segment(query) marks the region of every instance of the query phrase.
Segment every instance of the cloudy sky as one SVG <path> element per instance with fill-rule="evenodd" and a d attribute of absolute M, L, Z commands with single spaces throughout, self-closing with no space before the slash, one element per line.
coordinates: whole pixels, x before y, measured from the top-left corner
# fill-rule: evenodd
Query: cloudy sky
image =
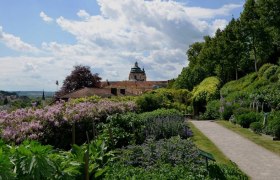
<path fill-rule="evenodd" d="M 244 0 L 156 0 L 45 0 L 0 0 L 0 90 L 44 90 L 51 91 L 56 90 L 55 80 L 59 80 L 61 85 L 64 79 L 72 70 L 74 65 L 89 65 L 94 73 L 99 73 L 103 80 L 127 80 L 129 72 L 135 61 L 138 61 L 140 67 L 144 67 L 149 80 L 165 80 L 177 77 L 183 67 L 187 65 L 187 58 L 185 53 L 190 44 L 197 41 L 201 41 L 204 35 L 213 35 L 217 28 L 223 29 L 232 17 L 238 18 L 243 8 Z"/>

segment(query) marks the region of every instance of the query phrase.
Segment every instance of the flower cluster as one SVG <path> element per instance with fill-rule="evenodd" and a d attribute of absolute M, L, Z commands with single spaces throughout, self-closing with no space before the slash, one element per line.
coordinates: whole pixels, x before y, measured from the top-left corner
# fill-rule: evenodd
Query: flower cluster
<path fill-rule="evenodd" d="M 10 113 L 6 111 L 0 111 L 0 137 L 7 141 L 11 141 L 19 143 L 26 139 L 38 139 L 44 136 L 44 131 L 46 127 L 54 127 L 59 128 L 62 124 L 66 123 L 70 125 L 74 123 L 77 123 L 88 120 L 94 120 L 106 117 L 109 115 L 116 113 L 122 113 L 136 110 L 136 104 L 133 102 L 115 102 L 108 100 L 101 100 L 95 103 L 91 102 L 71 103 L 59 102 L 51 106 L 48 106 L 42 109 L 29 108 L 27 109 L 18 109 Z"/>

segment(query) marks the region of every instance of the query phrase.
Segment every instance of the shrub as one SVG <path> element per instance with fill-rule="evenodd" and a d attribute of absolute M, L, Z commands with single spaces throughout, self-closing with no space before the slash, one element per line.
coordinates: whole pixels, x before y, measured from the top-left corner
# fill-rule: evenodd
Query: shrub
<path fill-rule="evenodd" d="M 260 117 L 258 113 L 253 112 L 249 112 L 249 113 L 242 114 L 237 116 L 237 123 L 243 127 L 244 128 L 249 128 L 250 124 L 252 123 L 260 120 Z"/>
<path fill-rule="evenodd" d="M 210 164 L 208 170 L 209 168 L 209 173 L 210 179 L 219 179 L 224 180 L 228 179 L 233 180 L 247 180 L 249 179 L 244 173 L 240 171 L 236 165 L 234 166 L 229 166 L 221 164 Z"/>
<path fill-rule="evenodd" d="M 136 100 L 136 102 L 142 112 L 151 111 L 158 109 L 162 107 L 163 99 L 163 97 L 158 96 L 151 94 L 145 94 L 141 96 Z"/>
<path fill-rule="evenodd" d="M 264 74 L 269 68 L 275 66 L 273 64 L 267 63 L 268 64 L 264 64 L 259 70 L 258 73 L 259 77 L 263 77 Z"/>
<path fill-rule="evenodd" d="M 263 77 L 267 80 L 268 80 L 274 75 L 275 75 L 276 70 L 277 72 L 278 66 L 277 65 L 273 65 L 271 66 L 263 73 Z"/>
<path fill-rule="evenodd" d="M 271 134 L 275 137 L 279 139 L 280 137 L 280 111 L 274 111 L 276 112 L 272 112 L 268 117 L 268 124 L 266 129 L 266 133 L 267 132 Z"/>
<path fill-rule="evenodd" d="M 262 132 L 263 127 L 261 122 L 254 122 L 250 124 L 250 128 L 254 133 L 259 134 Z"/>
<path fill-rule="evenodd" d="M 219 112 L 220 106 L 220 101 L 218 100 L 214 100 L 209 102 L 208 102 L 206 107 L 206 111 L 203 115 L 203 119 L 210 119 L 208 120 L 219 119 L 220 117 L 220 110 Z"/>
<path fill-rule="evenodd" d="M 59 148 L 63 148 L 66 149 L 70 147 L 71 139 L 71 127 L 75 124 L 77 144 L 83 144 L 86 140 L 86 131 L 91 132 L 94 124 L 96 124 L 109 116 L 109 115 L 117 113 L 124 113 L 134 111 L 136 111 L 136 104 L 130 101 L 124 102 L 114 102 L 106 99 L 102 99 L 95 103 L 89 102 L 76 103 L 72 102 L 68 103 L 60 102 L 42 109 L 36 109 L 32 108 L 24 109 L 18 109 L 15 111 L 9 113 L 6 111 L 0 111 L 0 122 L 1 132 L 0 136 L 7 142 L 14 142 L 18 144 L 27 139 L 34 140 L 39 140 L 43 143 L 49 144 Z"/>
<path fill-rule="evenodd" d="M 234 106 L 230 104 L 225 104 L 224 107 L 224 109 L 219 111 L 221 111 L 221 113 L 222 119 L 227 120 L 231 119 L 230 118 L 233 114 Z"/>
<path fill-rule="evenodd" d="M 176 180 L 180 179 L 197 180 L 203 180 L 207 179 L 206 174 L 205 168 L 204 167 L 200 167 L 201 174 L 195 174 L 189 170 L 190 169 L 186 166 L 181 165 L 173 166 L 169 164 L 160 164 L 151 168 L 146 168 L 130 166 L 122 164 L 122 163 L 117 162 L 113 164 L 112 164 L 110 169 L 109 170 L 109 171 L 104 179 L 109 180 L 135 179 L 140 180 L 145 180 L 149 179 L 154 180 L 158 179 L 163 180 Z"/>
<path fill-rule="evenodd" d="M 187 90 L 183 89 L 175 90 L 177 89 L 171 89 L 159 88 L 161 89 L 154 90 L 143 95 L 139 97 L 136 101 L 142 111 L 142 112 L 156 110 L 154 109 L 163 108 L 172 109 L 172 108 L 176 109 L 180 111 L 186 111 L 187 109 L 187 105 L 190 104 L 191 93 Z"/>
<path fill-rule="evenodd" d="M 168 110 L 164 109 L 160 109 L 153 111 L 140 114 L 130 113 L 121 115 L 119 114 L 107 117 L 107 123 L 102 126 L 104 131 L 111 131 L 113 142 L 114 140 L 114 146 L 119 147 L 127 146 L 129 144 L 139 144 L 143 143 L 148 136 L 155 136 L 156 139 L 168 138 L 179 135 L 183 138 L 186 138 L 192 135 L 191 131 L 187 126 L 184 119 L 183 115 L 179 111 L 172 109 Z"/>

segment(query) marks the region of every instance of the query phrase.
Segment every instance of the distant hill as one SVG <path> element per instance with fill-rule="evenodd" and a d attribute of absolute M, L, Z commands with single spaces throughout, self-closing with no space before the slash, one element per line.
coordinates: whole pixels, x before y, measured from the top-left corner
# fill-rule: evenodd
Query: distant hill
<path fill-rule="evenodd" d="M 17 95 L 17 93 L 15 92 L 9 92 L 0 90 L 0 95 L 5 96 Z"/>
<path fill-rule="evenodd" d="M 18 96 L 24 96 L 36 98 L 37 97 L 42 97 L 42 93 L 44 92 L 41 91 L 14 91 L 16 92 L 12 92 L 18 94 Z M 53 97 L 55 93 L 56 92 L 45 91 L 44 94 L 45 92 L 45 97 Z"/>

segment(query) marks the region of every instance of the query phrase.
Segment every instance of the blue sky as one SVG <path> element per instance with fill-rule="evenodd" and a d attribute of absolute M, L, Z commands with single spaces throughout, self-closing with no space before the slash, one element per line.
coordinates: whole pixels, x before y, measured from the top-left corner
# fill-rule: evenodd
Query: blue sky
<path fill-rule="evenodd" d="M 157 0 L 153 1 L 135 0 L 49 0 L 45 1 L 35 0 L 1 0 L 0 5 L 0 90 L 56 90 L 55 80 L 57 80 L 62 84 L 63 79 L 70 73 L 74 65 L 89 65 L 94 73 L 99 73 L 103 80 L 126 80 L 131 66 L 138 60 L 140 66 L 145 68 L 149 80 L 165 80 L 177 77 L 183 67 L 187 65 L 187 59 L 185 53 L 189 45 L 196 41 L 201 41 L 204 35 L 213 35 L 217 28 L 223 29 L 232 17 L 238 18 L 243 8 L 244 0 L 185 0 L 169 1 Z"/>

